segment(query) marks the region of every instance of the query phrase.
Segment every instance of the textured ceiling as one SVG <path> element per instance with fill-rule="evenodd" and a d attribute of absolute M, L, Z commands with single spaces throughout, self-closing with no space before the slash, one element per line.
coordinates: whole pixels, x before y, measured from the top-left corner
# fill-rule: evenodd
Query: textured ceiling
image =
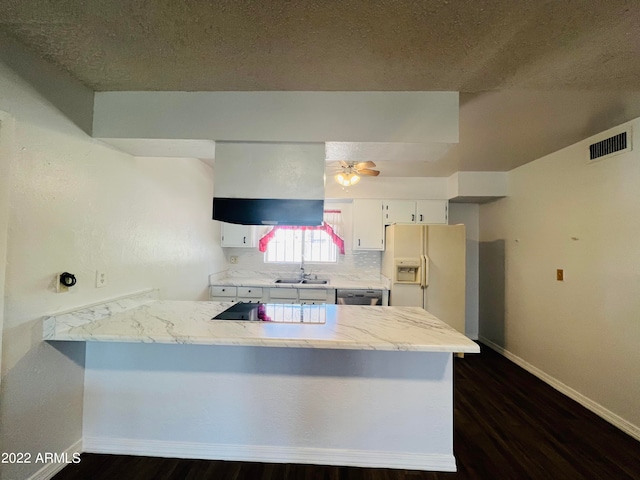
<path fill-rule="evenodd" d="M 261 1 L 0 0 L 0 29 L 96 91 L 131 90 L 201 91 L 242 90 L 448 90 L 461 92 L 460 145 L 450 150 L 439 165 L 423 165 L 420 174 L 445 174 L 453 169 L 506 170 L 604 129 L 640 114 L 640 4 L 639 0 L 561 1 L 480 0 L 418 1 L 393 0 L 315 1 Z"/>

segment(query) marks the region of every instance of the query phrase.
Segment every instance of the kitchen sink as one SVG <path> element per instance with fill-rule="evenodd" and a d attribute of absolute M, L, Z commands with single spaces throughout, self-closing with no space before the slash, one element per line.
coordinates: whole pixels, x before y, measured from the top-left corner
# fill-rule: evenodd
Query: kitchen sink
<path fill-rule="evenodd" d="M 299 283 L 306 284 L 316 284 L 321 285 L 328 284 L 328 280 L 308 279 L 306 279 Z"/>
<path fill-rule="evenodd" d="M 301 280 L 299 279 L 278 279 L 274 282 L 276 283 L 285 284 L 296 284 L 301 283 Z"/>

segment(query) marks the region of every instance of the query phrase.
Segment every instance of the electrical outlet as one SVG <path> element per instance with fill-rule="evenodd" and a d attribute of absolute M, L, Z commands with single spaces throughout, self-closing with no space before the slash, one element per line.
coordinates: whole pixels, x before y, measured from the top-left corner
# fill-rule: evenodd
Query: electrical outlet
<path fill-rule="evenodd" d="M 97 270 L 96 273 L 96 288 L 101 288 L 106 286 L 107 284 L 107 277 L 105 272 L 103 271 Z"/>
<path fill-rule="evenodd" d="M 564 270 L 562 269 L 557 269 L 556 277 L 557 281 L 564 281 Z"/>
<path fill-rule="evenodd" d="M 238 257 L 236 256 L 230 256 L 230 263 L 233 264 L 237 264 L 238 262 Z"/>
<path fill-rule="evenodd" d="M 61 293 L 68 292 L 70 288 L 64 285 L 60 282 L 60 276 L 61 276 L 63 272 L 60 272 L 55 274 L 54 283 L 55 285 L 55 289 L 57 293 Z"/>

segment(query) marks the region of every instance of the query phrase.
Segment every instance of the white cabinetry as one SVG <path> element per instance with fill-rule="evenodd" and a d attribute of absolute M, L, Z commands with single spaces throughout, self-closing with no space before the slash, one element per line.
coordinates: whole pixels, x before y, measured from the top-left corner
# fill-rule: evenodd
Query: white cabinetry
<path fill-rule="evenodd" d="M 233 286 L 210 286 L 210 297 L 211 301 L 226 302 L 235 301 L 237 296 L 237 287 Z"/>
<path fill-rule="evenodd" d="M 298 289 L 299 299 L 299 303 L 304 304 L 335 304 L 335 289 Z"/>
<path fill-rule="evenodd" d="M 415 223 L 416 219 L 416 202 L 411 200 L 385 200 L 383 204 L 384 224 L 387 225 L 395 223 Z"/>
<path fill-rule="evenodd" d="M 268 302 L 278 304 L 335 304 L 335 289 L 317 288 L 270 288 Z"/>
<path fill-rule="evenodd" d="M 278 304 L 293 304 L 298 303 L 298 290 L 295 288 L 269 288 L 269 298 L 268 302 Z"/>
<path fill-rule="evenodd" d="M 254 247 L 255 245 L 254 227 L 249 225 L 243 225 L 221 222 L 221 247 Z"/>
<path fill-rule="evenodd" d="M 255 303 L 263 301 L 263 289 L 259 287 L 237 287 L 238 292 L 237 296 L 237 300 L 247 303 Z"/>
<path fill-rule="evenodd" d="M 420 200 L 416 201 L 410 200 L 383 200 L 384 225 L 397 224 L 447 224 L 448 218 L 448 200 Z"/>
<path fill-rule="evenodd" d="M 210 300 L 213 301 L 225 302 L 236 301 L 240 301 L 248 303 L 255 303 L 267 300 L 263 298 L 263 288 L 257 287 L 240 287 L 224 285 L 215 285 L 210 287 Z"/>
<path fill-rule="evenodd" d="M 423 224 L 448 224 L 448 200 L 420 200 L 416 202 L 416 223 Z"/>
<path fill-rule="evenodd" d="M 384 250 L 384 226 L 382 205 L 382 200 L 368 200 L 356 199 L 353 203 L 353 250 Z"/>

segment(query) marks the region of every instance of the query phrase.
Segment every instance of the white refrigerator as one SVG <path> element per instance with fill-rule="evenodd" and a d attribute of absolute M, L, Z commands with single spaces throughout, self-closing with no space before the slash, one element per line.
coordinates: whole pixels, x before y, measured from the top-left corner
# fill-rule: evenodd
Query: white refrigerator
<path fill-rule="evenodd" d="M 465 284 L 466 238 L 464 225 L 414 225 L 394 224 L 386 227 L 385 249 L 382 261 L 382 273 L 391 281 L 389 306 L 417 306 L 425 309 L 460 332 L 465 334 Z"/>

